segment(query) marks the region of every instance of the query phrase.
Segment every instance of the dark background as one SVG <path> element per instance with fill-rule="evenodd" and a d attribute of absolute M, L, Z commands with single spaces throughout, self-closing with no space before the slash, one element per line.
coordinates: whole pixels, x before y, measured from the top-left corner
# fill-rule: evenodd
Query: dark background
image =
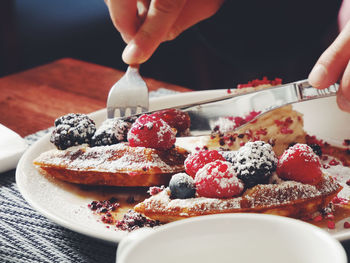
<path fill-rule="evenodd" d="M 335 0 L 282 1 L 278 0 L 254 1 L 242 1 L 228 0 L 214 17 L 199 24 L 184 33 L 174 41 L 162 44 L 150 60 L 141 67 L 141 75 L 196 89 L 233 88 L 239 83 L 266 76 L 270 78 L 280 77 L 285 82 L 306 78 L 313 65 L 322 52 L 334 39 L 337 34 L 337 14 L 341 1 Z M 125 46 L 119 34 L 114 28 L 110 20 L 107 8 L 102 0 L 0 0 L 0 76 L 11 74 L 64 57 L 71 57 L 123 70 L 127 68 L 121 59 L 122 50 Z"/>

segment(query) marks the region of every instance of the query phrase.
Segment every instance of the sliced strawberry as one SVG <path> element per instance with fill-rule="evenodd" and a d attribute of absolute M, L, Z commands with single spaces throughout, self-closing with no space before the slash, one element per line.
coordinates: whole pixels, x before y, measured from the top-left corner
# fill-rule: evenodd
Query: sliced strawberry
<path fill-rule="evenodd" d="M 286 150 L 279 158 L 276 172 L 281 179 L 291 180 L 303 183 L 312 184 L 316 184 L 320 181 L 322 177 L 321 164 L 319 157 L 315 154 L 311 147 L 305 144 L 295 144 L 295 145 Z"/>

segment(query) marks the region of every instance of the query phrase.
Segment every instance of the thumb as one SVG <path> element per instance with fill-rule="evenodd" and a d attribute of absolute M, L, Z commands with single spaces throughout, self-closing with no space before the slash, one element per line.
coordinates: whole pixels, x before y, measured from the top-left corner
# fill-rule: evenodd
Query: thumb
<path fill-rule="evenodd" d="M 348 63 L 350 56 L 350 22 L 348 22 L 346 26 L 338 36 L 334 42 L 329 46 L 316 63 L 310 74 L 308 78 L 311 85 L 317 88 L 323 89 L 328 87 L 339 79 L 343 73 Z"/>

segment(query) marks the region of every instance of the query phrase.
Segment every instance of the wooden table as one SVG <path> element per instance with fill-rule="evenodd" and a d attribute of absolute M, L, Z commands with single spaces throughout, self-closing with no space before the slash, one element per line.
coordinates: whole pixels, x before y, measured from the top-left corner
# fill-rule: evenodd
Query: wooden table
<path fill-rule="evenodd" d="M 118 70 L 85 62 L 69 58 L 64 58 L 42 66 L 19 73 L 0 78 L 0 123 L 15 131 L 22 136 L 28 135 L 40 130 L 45 129 L 53 125 L 54 120 L 58 117 L 71 112 L 78 113 L 89 113 L 105 107 L 109 90 L 115 82 L 121 78 L 124 73 Z M 168 89 L 183 92 L 191 90 L 182 87 L 158 81 L 153 79 L 144 78 L 151 92 L 162 87 Z"/>

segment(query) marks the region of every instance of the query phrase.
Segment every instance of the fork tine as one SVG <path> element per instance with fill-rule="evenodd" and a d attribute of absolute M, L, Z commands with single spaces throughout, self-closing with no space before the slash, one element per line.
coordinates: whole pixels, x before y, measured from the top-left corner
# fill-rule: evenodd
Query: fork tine
<path fill-rule="evenodd" d="M 115 108 L 109 107 L 107 109 L 107 118 L 114 118 L 115 114 Z"/>
<path fill-rule="evenodd" d="M 131 107 L 130 110 L 130 114 L 133 115 L 137 113 L 137 107 Z"/>
<path fill-rule="evenodd" d="M 109 93 L 107 101 L 107 109 L 112 108 L 111 110 L 107 110 L 107 118 L 113 118 L 116 114 L 115 110 L 119 110 L 119 115 L 122 117 L 126 116 L 126 114 L 135 114 L 139 111 L 143 112 L 148 111 L 149 104 L 148 93 L 148 88 L 146 84 L 139 74 L 137 66 L 129 66 L 126 73 L 124 75 L 119 81 L 114 84 Z"/>
<path fill-rule="evenodd" d="M 125 114 L 126 112 L 126 108 L 119 108 L 119 117 L 123 117 L 127 114 Z"/>

